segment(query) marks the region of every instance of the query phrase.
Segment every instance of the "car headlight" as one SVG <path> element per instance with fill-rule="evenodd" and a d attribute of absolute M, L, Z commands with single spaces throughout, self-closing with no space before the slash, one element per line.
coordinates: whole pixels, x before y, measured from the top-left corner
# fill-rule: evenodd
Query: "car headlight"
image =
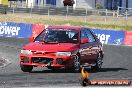
<path fill-rule="evenodd" d="M 71 52 L 58 52 L 57 51 L 56 56 L 71 56 Z"/>
<path fill-rule="evenodd" d="M 33 53 L 29 50 L 21 50 L 21 54 L 31 54 Z"/>

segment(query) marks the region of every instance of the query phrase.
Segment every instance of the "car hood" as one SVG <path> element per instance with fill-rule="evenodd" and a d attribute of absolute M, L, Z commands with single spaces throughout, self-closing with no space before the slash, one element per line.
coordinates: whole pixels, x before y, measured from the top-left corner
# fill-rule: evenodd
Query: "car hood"
<path fill-rule="evenodd" d="M 78 44 L 68 43 L 51 43 L 53 44 L 48 43 L 36 42 L 32 42 L 28 44 L 23 47 L 23 49 L 28 50 L 36 51 L 40 51 L 53 52 L 58 52 L 60 51 L 65 52 L 63 51 L 67 52 L 76 51 L 74 50 L 78 49 Z"/>

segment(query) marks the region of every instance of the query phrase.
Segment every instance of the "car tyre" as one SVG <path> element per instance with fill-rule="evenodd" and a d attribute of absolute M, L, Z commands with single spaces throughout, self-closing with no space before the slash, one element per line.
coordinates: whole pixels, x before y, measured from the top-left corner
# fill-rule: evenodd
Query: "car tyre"
<path fill-rule="evenodd" d="M 80 59 L 79 55 L 75 55 L 74 62 L 74 67 L 73 65 L 74 69 L 73 67 L 74 72 L 80 72 L 81 68 L 80 67 Z"/>
<path fill-rule="evenodd" d="M 100 71 L 102 66 L 103 61 L 103 57 L 102 59 L 100 52 L 96 59 L 96 64 L 95 62 L 96 65 L 91 67 L 91 70 L 94 71 Z"/>
<path fill-rule="evenodd" d="M 33 66 L 24 65 L 20 65 L 22 71 L 25 72 L 31 72 L 33 68 Z"/>

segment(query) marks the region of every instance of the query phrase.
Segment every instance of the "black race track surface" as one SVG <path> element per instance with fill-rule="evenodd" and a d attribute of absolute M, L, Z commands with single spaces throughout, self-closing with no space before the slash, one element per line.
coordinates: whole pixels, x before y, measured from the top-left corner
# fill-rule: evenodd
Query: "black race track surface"
<path fill-rule="evenodd" d="M 0 37 L 0 56 L 9 60 L 11 64 L 9 64 L 5 67 L 0 67 L 0 88 L 4 88 L 23 87 L 32 87 L 55 86 L 53 87 L 57 86 L 64 87 L 64 86 L 68 87 L 73 86 L 80 86 L 79 81 L 78 81 L 81 76 L 81 73 L 77 73 L 66 71 L 59 71 L 57 72 L 49 70 L 46 68 L 35 68 L 32 73 L 25 73 L 20 70 L 19 63 L 19 54 L 21 49 L 23 45 L 29 42 L 27 39 L 23 39 L 11 38 Z M 104 50 L 105 54 L 103 66 L 101 71 L 93 73 L 94 72 L 90 72 L 89 75 L 91 79 L 132 79 L 132 47 L 128 46 L 122 46 L 104 45 Z"/>

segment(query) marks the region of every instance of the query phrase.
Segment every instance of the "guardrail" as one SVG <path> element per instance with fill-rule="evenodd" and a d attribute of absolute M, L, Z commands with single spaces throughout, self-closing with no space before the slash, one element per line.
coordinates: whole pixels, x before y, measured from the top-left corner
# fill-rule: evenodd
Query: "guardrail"
<path fill-rule="evenodd" d="M 28 15 L 31 16 L 35 14 L 40 15 L 49 16 L 47 17 L 57 16 L 57 17 L 59 16 L 65 19 L 68 19 L 72 17 L 74 18 L 79 17 L 79 19 L 85 22 L 103 22 L 107 23 L 105 22 L 115 23 L 113 22 L 119 23 L 123 23 L 125 21 L 127 23 L 131 22 L 130 11 L 131 11 L 130 9 L 126 11 L 126 13 L 120 12 L 124 10 L 122 10 L 118 9 L 120 10 L 114 10 L 100 9 L 96 9 L 80 8 L 74 8 L 69 6 L 60 8 L 55 7 L 51 6 L 43 6 L 45 7 L 40 7 L 28 8 L 24 7 L 26 8 L 20 7 L 8 7 L 7 9 L 7 13 L 12 14 L 17 14 L 21 13 L 19 14 L 27 13 L 24 15 Z M 1 12 L 4 9 L 0 9 Z M 127 18 L 125 19 L 124 20 L 124 16 Z M 123 15 L 121 13 L 125 14 Z M 111 17 L 112 16 L 114 17 Z"/>
<path fill-rule="evenodd" d="M 128 16 L 132 16 L 132 8 L 119 7 L 118 6 L 117 13 L 117 17 L 121 16 L 125 16 L 127 19 Z"/>
<path fill-rule="evenodd" d="M 7 13 L 7 9 L 8 7 L 9 6 L 5 5 L 0 4 L 0 13 L 5 14 Z"/>
<path fill-rule="evenodd" d="M 33 14 L 46 15 L 50 16 L 51 15 L 55 15 L 70 16 L 80 16 L 95 15 L 100 15 L 105 16 L 110 15 L 115 16 L 116 12 L 117 11 L 113 11 L 105 9 L 95 9 L 81 8 L 75 8 L 68 6 L 66 7 L 59 8 L 55 7 L 51 7 L 37 8 L 22 8 L 12 7 L 8 7 L 7 12 L 14 13 L 12 14 L 19 13 L 29 13 L 30 15 Z"/>

